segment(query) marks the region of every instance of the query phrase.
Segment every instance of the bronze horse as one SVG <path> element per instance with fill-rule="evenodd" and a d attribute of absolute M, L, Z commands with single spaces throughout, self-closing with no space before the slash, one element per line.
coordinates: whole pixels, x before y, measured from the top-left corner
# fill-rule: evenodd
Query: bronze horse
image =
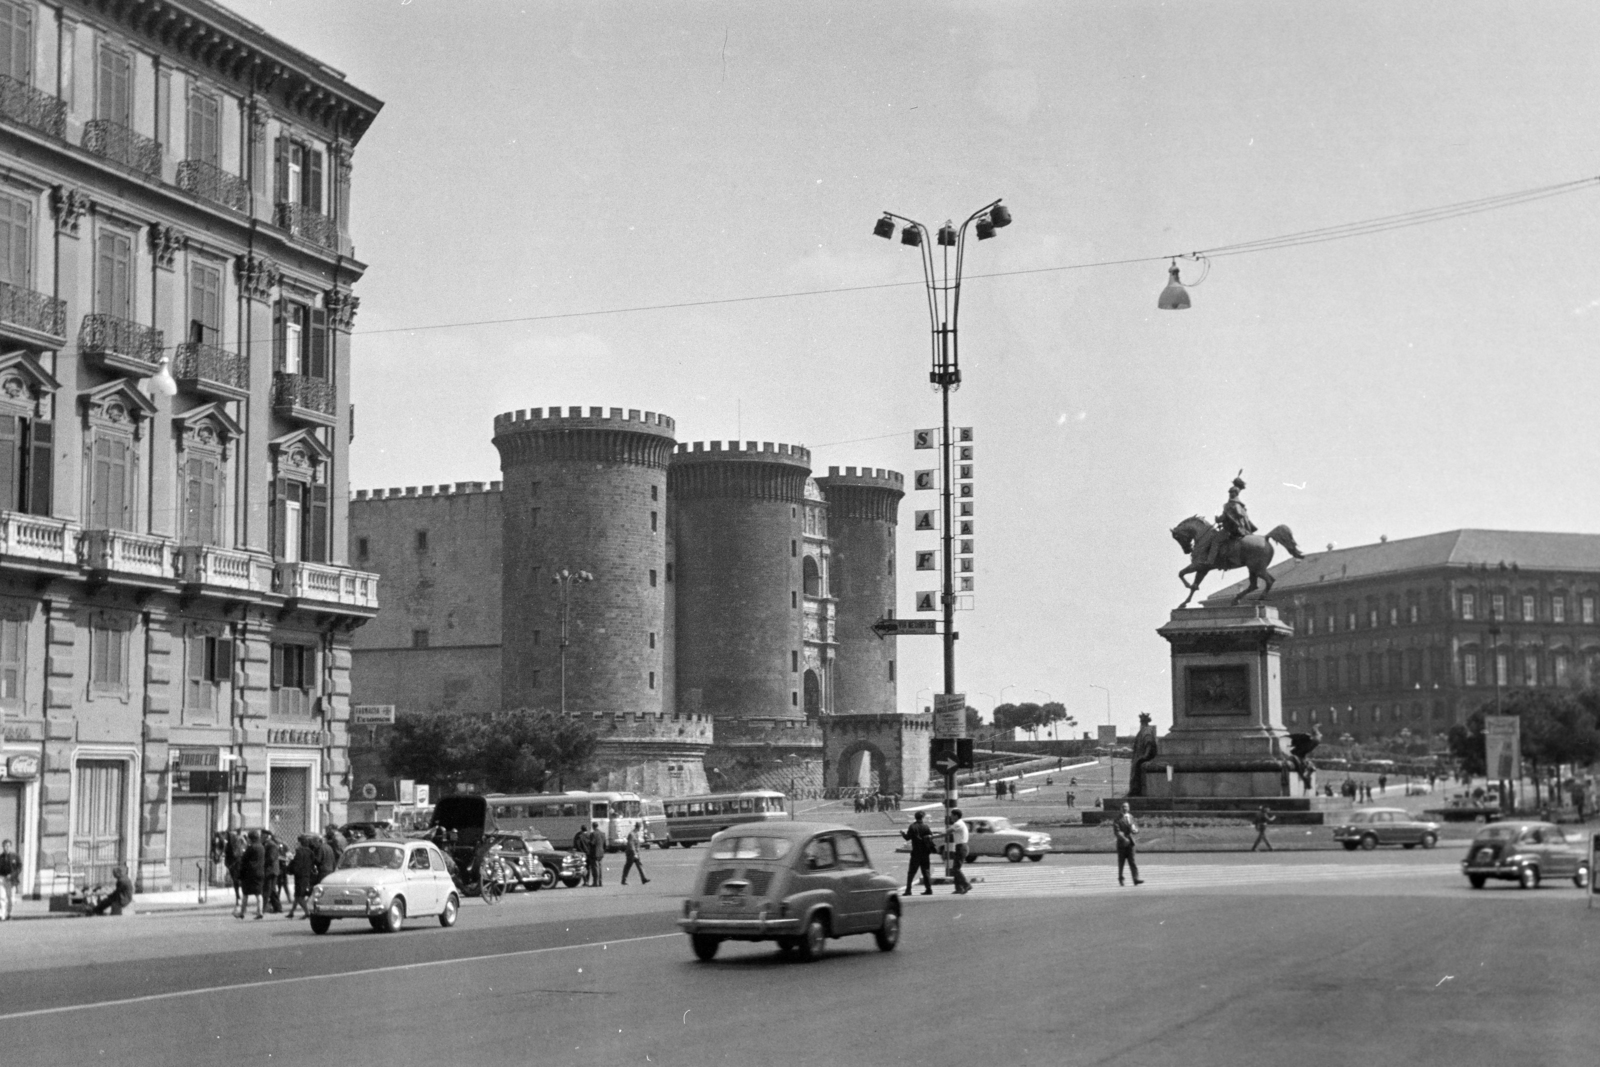
<path fill-rule="evenodd" d="M 1190 592 L 1180 607 L 1187 607 L 1205 576 L 1213 569 L 1224 571 L 1240 567 L 1248 568 L 1250 579 L 1249 586 L 1233 599 L 1236 605 L 1246 594 L 1256 591 L 1259 582 L 1264 582 L 1261 597 L 1269 593 L 1275 581 L 1268 571 L 1274 555 L 1273 540 L 1282 545 L 1295 559 L 1304 558 L 1289 528 L 1281 524 L 1264 534 L 1253 534 L 1222 544 L 1219 558 L 1213 563 L 1201 562 L 1209 556 L 1212 539 L 1227 537 L 1210 523 L 1197 515 L 1181 522 L 1170 531 L 1184 552 L 1190 555 L 1191 563 L 1180 571 L 1178 576 Z M 1192 583 L 1184 579 L 1189 574 L 1195 575 Z"/>

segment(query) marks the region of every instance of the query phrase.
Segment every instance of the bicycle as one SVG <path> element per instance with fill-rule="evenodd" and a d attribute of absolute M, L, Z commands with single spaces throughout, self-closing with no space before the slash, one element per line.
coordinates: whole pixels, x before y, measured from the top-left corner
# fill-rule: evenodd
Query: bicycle
<path fill-rule="evenodd" d="M 499 903 L 506 891 L 511 875 L 505 860 L 498 854 L 498 850 L 493 850 L 483 858 L 480 864 L 479 875 L 479 894 L 485 903 L 492 905 Z"/>

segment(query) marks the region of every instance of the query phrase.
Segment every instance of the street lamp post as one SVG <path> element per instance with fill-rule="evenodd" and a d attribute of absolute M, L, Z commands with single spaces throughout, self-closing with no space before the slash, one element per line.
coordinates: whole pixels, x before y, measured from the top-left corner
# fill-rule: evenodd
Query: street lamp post
<path fill-rule="evenodd" d="M 1497 716 L 1503 715 L 1500 663 L 1499 639 L 1501 631 L 1500 624 L 1500 612 L 1491 602 L 1490 611 L 1490 624 L 1487 630 L 1491 640 L 1491 657 L 1489 668 L 1493 672 L 1495 685 L 1495 707 Z M 1520 785 L 1520 780 L 1515 783 L 1508 783 L 1502 780 L 1501 799 L 1502 810 L 1509 811 L 1514 810 L 1514 800 L 1512 794 L 1516 786 Z"/>
<path fill-rule="evenodd" d="M 955 640 L 954 615 L 956 604 L 953 554 L 953 448 L 950 413 L 950 393 L 960 385 L 958 334 L 959 299 L 967 229 L 974 224 L 978 240 L 986 240 L 1013 221 L 1010 213 L 998 199 L 974 212 L 957 229 L 950 220 L 937 230 L 937 244 L 943 251 L 938 265 L 935 261 L 932 244 L 934 236 L 922 223 L 886 210 L 874 226 L 874 235 L 887 239 L 893 238 L 897 220 L 901 225 L 901 244 L 920 249 L 932 338 L 930 381 L 940 392 L 942 415 L 941 459 L 942 475 L 941 495 L 942 519 L 941 537 L 944 695 L 948 698 L 955 695 Z M 953 766 L 945 772 L 945 820 L 947 833 L 956 799 L 955 772 Z"/>
<path fill-rule="evenodd" d="M 567 650 L 570 642 L 569 637 L 570 594 L 572 585 L 593 582 L 594 576 L 589 572 L 580 570 L 575 572 L 563 568 L 553 575 L 552 581 L 559 587 L 561 602 L 561 624 L 559 640 L 559 651 L 560 713 L 564 718 L 566 714 L 567 670 Z"/>

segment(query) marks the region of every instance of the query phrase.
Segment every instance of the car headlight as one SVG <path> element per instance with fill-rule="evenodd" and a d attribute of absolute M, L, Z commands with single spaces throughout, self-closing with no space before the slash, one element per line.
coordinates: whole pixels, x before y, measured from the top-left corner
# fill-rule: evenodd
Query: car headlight
<path fill-rule="evenodd" d="M 375 886 L 365 888 L 366 895 L 369 902 L 373 902 L 378 901 L 381 897 L 381 890 Z"/>
<path fill-rule="evenodd" d="M 1523 862 L 1528 858 L 1520 854 L 1513 854 L 1506 857 L 1501 862 L 1508 864 L 1514 864 Z"/>

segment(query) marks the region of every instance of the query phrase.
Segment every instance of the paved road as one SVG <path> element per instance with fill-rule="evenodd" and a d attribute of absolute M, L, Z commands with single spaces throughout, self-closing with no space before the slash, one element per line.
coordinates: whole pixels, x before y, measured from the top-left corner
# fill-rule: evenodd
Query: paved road
<path fill-rule="evenodd" d="M 568 1064 L 1105 1064 L 1132 1065 L 1438 1063 L 1456 1067 L 1487 1062 L 1592 1063 L 1600 1040 L 1590 989 L 1600 941 L 1600 917 L 1573 887 L 1466 889 L 1451 852 L 1162 857 L 1145 863 L 1146 886 L 1118 889 L 1105 857 L 1052 857 L 1039 864 L 978 864 L 975 894 L 909 898 L 901 950 L 881 955 L 867 937 L 832 943 L 830 956 L 813 965 L 786 962 L 764 945 L 727 945 L 713 964 L 696 964 L 671 920 L 697 852 L 656 855 L 651 886 L 516 895 L 495 909 L 472 901 L 453 931 L 418 922 L 397 937 L 372 934 L 362 923 L 317 939 L 299 922 L 239 922 L 217 914 L 21 923 L 0 930 L 0 1046 L 25 1064 L 131 1063 Z"/>

